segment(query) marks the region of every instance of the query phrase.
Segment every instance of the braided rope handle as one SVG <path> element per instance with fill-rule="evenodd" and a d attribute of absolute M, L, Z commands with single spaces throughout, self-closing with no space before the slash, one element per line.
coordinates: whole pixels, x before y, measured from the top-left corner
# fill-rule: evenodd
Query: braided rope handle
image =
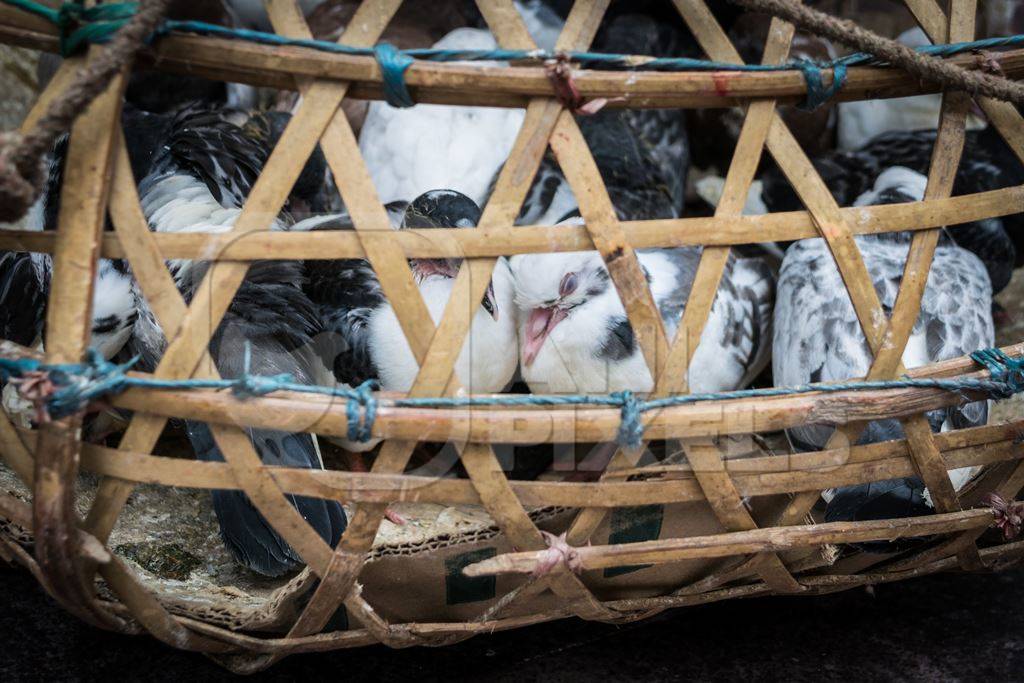
<path fill-rule="evenodd" d="M 25 136 L 10 132 L 0 137 L 0 222 L 13 222 L 24 216 L 40 194 L 46 177 L 42 163 L 57 137 L 66 132 L 77 117 L 105 89 L 110 81 L 148 40 L 162 20 L 169 0 L 141 0 L 138 10 L 127 20 L 101 21 L 100 26 L 106 34 L 101 35 L 94 29 L 83 34 L 75 32 L 79 37 L 72 43 L 101 42 L 120 26 L 107 48 L 80 70 L 73 83 L 61 96 L 53 101 L 34 129 Z"/>

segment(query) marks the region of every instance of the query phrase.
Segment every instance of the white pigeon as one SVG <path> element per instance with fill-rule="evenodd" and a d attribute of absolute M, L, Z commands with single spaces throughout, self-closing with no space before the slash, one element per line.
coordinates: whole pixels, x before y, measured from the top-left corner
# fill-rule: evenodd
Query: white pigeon
<path fill-rule="evenodd" d="M 466 195 L 481 206 L 486 198 L 492 178 L 508 157 L 525 115 L 523 109 L 420 104 L 408 109 L 395 108 L 378 100 L 371 104 L 361 131 L 359 145 L 381 200 L 386 203 L 397 200 L 410 200 L 432 189 L 448 188 Z M 449 33 L 433 46 L 440 49 L 495 49 L 497 44 L 489 31 L 480 29 L 460 28 Z"/>
<path fill-rule="evenodd" d="M 866 142 L 885 132 L 894 131 L 911 131 L 937 128 L 941 106 L 941 94 L 927 94 L 915 96 L 885 99 L 874 99 L 839 103 L 838 108 L 839 113 L 837 133 L 837 145 L 839 150 L 857 150 Z M 898 38 L 899 42 L 913 48 L 932 44 L 922 29 L 917 27 L 903 32 Z M 984 119 L 975 113 L 968 116 L 968 130 L 982 129 L 986 125 Z"/>
<path fill-rule="evenodd" d="M 773 375 L 777 386 L 864 377 L 872 359 L 846 289 L 826 244 L 821 238 L 798 241 L 787 250 L 780 274 L 774 324 Z M 921 305 L 921 310 L 901 360 L 907 369 L 956 357 L 993 345 L 994 335 L 991 313 L 991 285 L 983 263 L 974 255 L 943 236 L 936 250 Z M 929 495 L 917 477 L 840 488 L 830 504 L 830 520 L 908 516 L 930 510 Z M 883 307 L 890 313 L 895 303 L 912 235 L 906 232 L 855 237 Z M 854 205 L 862 206 L 922 200 L 927 178 L 907 168 L 893 167 L 881 173 L 872 189 L 859 197 Z M 983 424 L 987 421 L 987 403 L 983 401 L 927 413 L 934 431 Z M 833 430 L 830 426 L 818 425 L 790 429 L 789 436 L 798 450 L 822 449 Z M 859 442 L 866 443 L 902 438 L 902 431 L 897 420 L 872 421 Z M 955 486 L 959 488 L 974 474 L 972 467 L 952 471 Z"/>
<path fill-rule="evenodd" d="M 542 0 L 515 0 L 514 4 L 521 15 L 528 31 L 539 49 L 553 51 L 558 38 L 564 26 L 564 22 L 561 17 Z"/>
<path fill-rule="evenodd" d="M 384 390 L 405 392 L 410 389 L 418 372 L 418 366 L 391 305 L 383 294 L 377 276 L 367 262 L 357 258 L 338 261 L 312 260 L 306 262 L 307 283 L 305 291 L 320 311 L 320 317 L 327 332 L 336 336 L 336 344 L 326 339 L 325 366 L 333 369 L 333 376 L 325 379 L 350 388 L 369 380 L 377 380 Z M 489 289 L 481 306 L 477 307 L 465 344 L 455 364 L 456 374 L 467 392 L 492 393 L 503 391 L 512 380 L 518 361 L 516 313 L 511 275 L 505 259 L 498 259 Z M 401 228 L 474 227 L 479 220 L 480 210 L 469 198 L 451 190 L 433 190 L 418 197 L 406 207 Z M 410 263 L 433 322 L 439 322 L 452 292 L 459 259 L 415 259 Z M 366 450 L 375 444 L 355 444 L 343 440 L 342 445 L 350 451 Z M 338 225 L 322 224 L 314 230 L 338 229 Z"/>
<path fill-rule="evenodd" d="M 618 294 L 597 251 L 513 256 L 510 261 L 521 322 L 519 326 L 522 377 L 533 393 L 604 393 L 624 390 L 650 392 L 654 384 Z M 747 386 L 767 363 L 774 292 L 774 274 L 762 259 L 754 258 L 732 258 L 722 281 L 688 375 L 690 390 L 699 392 L 731 390 Z M 674 336 L 686 305 L 700 255 L 699 247 L 637 251 L 670 340 Z"/>

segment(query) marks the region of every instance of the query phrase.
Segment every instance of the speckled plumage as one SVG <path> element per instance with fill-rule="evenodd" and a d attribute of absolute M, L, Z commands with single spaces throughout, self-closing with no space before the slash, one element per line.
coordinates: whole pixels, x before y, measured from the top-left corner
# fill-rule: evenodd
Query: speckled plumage
<path fill-rule="evenodd" d="M 249 117 L 237 112 L 188 111 L 177 116 L 148 176 L 138 185 L 142 207 L 152 230 L 162 232 L 225 231 L 231 229 L 269 154 L 273 131 L 255 124 L 240 128 L 236 121 L 245 124 Z M 250 373 L 265 375 L 288 373 L 298 382 L 314 383 L 320 374 L 313 344 L 321 329 L 318 312 L 303 292 L 305 281 L 302 263 L 283 261 L 253 263 L 210 342 L 210 352 L 222 377 L 236 377 L 244 371 L 244 357 L 250 356 Z M 213 491 L 213 502 L 225 543 L 240 563 L 261 574 L 276 576 L 299 567 L 302 560 L 271 527 L 241 491 Z M 250 428 L 247 432 L 263 463 L 310 469 L 323 468 L 313 436 Z M 327 543 L 336 545 L 346 525 L 345 513 L 337 502 L 289 495 L 295 508 Z M 140 291 L 136 293 L 139 313 L 131 345 L 149 367 L 157 365 L 167 341 Z M 169 265 L 178 289 L 189 302 L 207 269 L 208 262 L 176 261 Z M 206 424 L 186 420 L 186 431 L 200 460 L 223 461 L 223 456 Z M 274 219 L 271 229 L 284 229 L 291 220 L 286 214 Z M 314 181 L 308 189 L 313 192 L 319 189 Z"/>
<path fill-rule="evenodd" d="M 625 390 L 648 392 L 654 385 L 622 304 L 596 251 L 514 256 L 510 261 L 516 288 L 516 303 L 520 310 L 521 374 L 534 393 L 601 393 Z M 698 392 L 736 389 L 747 385 L 767 363 L 774 289 L 774 273 L 761 259 L 730 258 L 688 376 L 690 388 Z M 674 336 L 682 316 L 700 258 L 698 247 L 639 251 L 638 256 L 670 339 Z M 565 312 L 565 318 L 551 329 L 532 362 L 524 355 L 528 348 L 530 315 L 533 310 L 555 307 Z M 564 279 L 572 273 L 578 283 L 572 293 L 560 295 Z"/>
<path fill-rule="evenodd" d="M 869 190 L 881 172 L 892 166 L 906 167 L 919 173 L 927 173 L 936 136 L 935 130 L 908 132 L 897 131 L 880 135 L 854 152 L 836 152 L 813 160 L 814 165 L 841 206 L 848 206 L 861 195 Z M 1024 264 L 1024 214 L 1013 214 L 1009 216 L 949 227 L 949 233 L 956 242 L 978 256 L 984 263 L 995 292 L 1001 291 L 1009 281 L 1014 267 Z M 954 194 L 959 195 L 986 191 L 1024 183 L 1024 166 L 1014 157 L 998 134 L 991 127 L 981 131 L 968 131 L 963 154 L 954 185 Z M 792 187 L 776 167 L 762 175 L 763 187 L 761 196 L 767 209 L 773 212 L 799 210 L 802 206 Z"/>
<path fill-rule="evenodd" d="M 787 251 L 781 268 L 774 320 L 773 375 L 777 387 L 864 377 L 873 360 L 845 287 L 825 242 L 818 238 L 795 242 Z M 956 357 L 993 345 L 994 335 L 990 306 L 991 288 L 984 266 L 977 257 L 945 238 L 937 246 L 919 312 L 902 360 L 907 369 Z M 857 243 L 885 313 L 892 315 L 910 242 L 909 232 L 856 237 Z M 907 169 L 894 168 L 881 175 L 872 191 L 858 199 L 857 206 L 921 200 L 927 179 Z M 984 424 L 988 418 L 986 401 L 928 412 L 933 430 Z M 909 484 L 872 491 L 868 497 L 862 486 L 839 489 L 839 506 L 844 508 L 852 497 L 866 504 L 882 493 L 894 505 L 905 505 L 914 498 L 913 487 L 923 496 L 923 484 L 917 479 L 908 479 Z M 823 448 L 834 428 L 812 424 L 790 430 L 791 441 L 803 451 Z M 897 420 L 872 421 L 859 441 L 863 444 L 903 437 Z M 971 472 L 955 471 L 955 483 L 962 485 Z"/>

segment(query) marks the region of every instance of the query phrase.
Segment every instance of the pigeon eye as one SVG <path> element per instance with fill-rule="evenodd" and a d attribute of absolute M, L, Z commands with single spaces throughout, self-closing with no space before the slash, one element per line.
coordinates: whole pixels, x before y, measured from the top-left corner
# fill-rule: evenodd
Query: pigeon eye
<path fill-rule="evenodd" d="M 570 272 L 564 276 L 560 284 L 559 291 L 559 295 L 563 297 L 572 293 L 576 290 L 578 283 L 578 277 L 576 273 Z"/>

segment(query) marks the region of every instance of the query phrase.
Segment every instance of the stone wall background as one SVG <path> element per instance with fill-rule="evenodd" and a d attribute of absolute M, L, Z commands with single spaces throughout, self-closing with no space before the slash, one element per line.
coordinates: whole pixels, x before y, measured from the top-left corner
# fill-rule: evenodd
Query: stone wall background
<path fill-rule="evenodd" d="M 3 45 L 0 45 L 0 130 L 8 131 L 17 129 L 39 94 L 39 87 L 36 73 L 39 56 L 37 51 Z"/>

